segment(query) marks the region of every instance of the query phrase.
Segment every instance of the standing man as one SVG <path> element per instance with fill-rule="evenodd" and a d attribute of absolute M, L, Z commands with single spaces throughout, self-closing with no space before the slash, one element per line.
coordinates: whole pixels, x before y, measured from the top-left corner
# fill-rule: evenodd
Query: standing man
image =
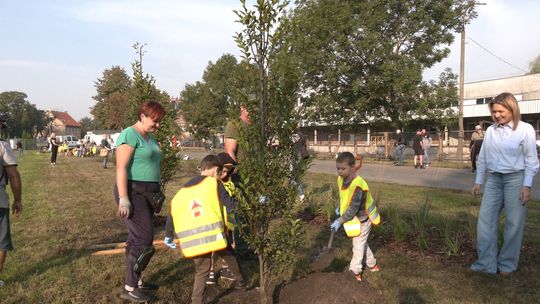
<path fill-rule="evenodd" d="M 21 194 L 22 189 L 20 176 L 18 170 L 15 156 L 8 142 L 0 140 L 0 158 L 2 162 L 2 166 L 0 168 L 1 173 L 0 182 L 0 273 L 2 272 L 3 266 L 7 255 L 7 251 L 13 250 L 13 246 L 11 240 L 9 216 L 9 197 L 6 191 L 6 186 L 9 182 L 14 198 L 12 206 L 12 214 L 18 217 L 22 211 Z M 6 130 L 7 126 L 4 119 L 0 119 L 0 131 Z M 4 281 L 0 280 L 0 288 L 4 285 Z"/>
<path fill-rule="evenodd" d="M 423 140 L 421 129 L 418 129 L 415 136 L 413 141 L 414 159 L 414 165 L 415 169 L 419 168 L 424 169 L 423 158 L 424 151 Z"/>
<path fill-rule="evenodd" d="M 106 151 L 107 152 L 102 154 L 103 158 L 102 163 L 104 169 L 107 169 L 108 159 L 108 155 L 111 150 L 111 147 L 107 138 L 107 135 L 104 135 L 102 140 L 101 143 L 102 149 L 105 149 Z M 101 152 L 100 153 L 101 155 Z"/>
<path fill-rule="evenodd" d="M 473 173 L 476 172 L 476 162 L 483 142 L 484 136 L 484 134 L 481 126 L 476 124 L 475 128 L 475 132 L 472 134 L 471 139 L 469 146 L 469 150 L 471 158 L 472 170 Z"/>
<path fill-rule="evenodd" d="M 399 166 L 403 166 L 404 155 L 405 145 L 405 141 L 404 136 L 400 129 L 396 129 L 396 132 L 394 137 L 395 143 L 395 148 L 393 152 L 394 165 Z"/>
<path fill-rule="evenodd" d="M 240 115 L 239 120 L 232 120 L 228 122 L 225 129 L 224 140 L 224 148 L 226 153 L 229 154 L 236 163 L 239 164 L 244 156 L 244 152 L 238 143 L 240 135 L 240 128 L 248 124 L 249 124 L 250 120 L 248 110 L 244 106 L 240 106 Z M 237 183 L 239 178 L 237 172 L 231 177 L 235 184 Z"/>

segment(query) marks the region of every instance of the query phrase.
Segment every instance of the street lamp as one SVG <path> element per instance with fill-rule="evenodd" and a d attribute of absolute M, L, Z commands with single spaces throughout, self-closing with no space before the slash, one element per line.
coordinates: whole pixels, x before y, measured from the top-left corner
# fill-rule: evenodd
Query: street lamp
<path fill-rule="evenodd" d="M 464 99 L 464 81 L 465 47 L 465 29 L 466 19 L 473 8 L 477 5 L 486 5 L 486 3 L 475 2 L 471 2 L 468 8 L 465 9 L 463 15 L 463 23 L 461 31 L 461 39 L 460 62 L 460 78 L 459 87 L 458 124 L 459 130 L 458 135 L 458 139 L 457 156 L 458 160 L 463 160 L 464 131 L 463 113 Z"/>

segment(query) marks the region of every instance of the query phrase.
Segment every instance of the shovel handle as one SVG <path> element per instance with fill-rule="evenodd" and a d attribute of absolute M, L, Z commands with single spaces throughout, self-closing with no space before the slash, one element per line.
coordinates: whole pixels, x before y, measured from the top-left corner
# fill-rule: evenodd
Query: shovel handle
<path fill-rule="evenodd" d="M 327 248 L 328 249 L 332 248 L 332 244 L 335 232 L 333 229 L 331 232 L 331 235 L 328 243 Z"/>

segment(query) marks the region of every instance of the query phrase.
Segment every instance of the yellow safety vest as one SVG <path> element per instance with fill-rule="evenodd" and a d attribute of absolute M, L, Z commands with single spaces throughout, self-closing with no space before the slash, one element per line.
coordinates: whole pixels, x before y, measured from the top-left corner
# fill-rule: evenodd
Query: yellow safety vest
<path fill-rule="evenodd" d="M 195 185 L 183 188 L 178 191 L 171 202 L 171 214 L 173 218 L 174 228 L 176 234 L 179 240 L 180 247 L 184 256 L 188 258 L 198 256 L 226 248 L 227 242 L 225 235 L 222 208 L 218 195 L 218 179 L 211 177 L 205 177 L 201 182 Z"/>
<path fill-rule="evenodd" d="M 224 215 L 226 215 L 225 219 L 225 223 L 228 230 L 230 231 L 234 231 L 235 229 L 236 223 L 235 214 L 233 213 L 228 213 L 226 208 L 227 207 L 223 206 L 223 211 Z M 236 190 L 234 183 L 230 180 L 226 182 L 222 182 L 225 188 L 231 197 L 233 197 Z"/>
<path fill-rule="evenodd" d="M 371 194 L 367 184 L 363 178 L 356 176 L 348 187 L 344 189 L 343 186 L 343 179 L 338 176 L 337 183 L 340 195 L 340 215 L 344 214 L 348 208 L 356 190 L 360 191 L 367 192 L 367 196 L 365 206 L 365 210 L 370 221 L 375 225 L 380 224 L 380 216 Z M 361 231 L 361 222 L 356 215 L 353 219 L 343 224 L 347 236 L 352 237 L 360 235 Z"/>

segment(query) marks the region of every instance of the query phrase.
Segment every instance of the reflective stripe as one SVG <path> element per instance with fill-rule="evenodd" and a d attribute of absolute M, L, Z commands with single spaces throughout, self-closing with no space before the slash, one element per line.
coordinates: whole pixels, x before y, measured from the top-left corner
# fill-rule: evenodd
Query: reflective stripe
<path fill-rule="evenodd" d="M 180 245 L 183 250 L 188 249 L 193 247 L 210 243 L 217 241 L 222 240 L 225 238 L 224 234 L 220 232 L 219 234 L 213 235 L 203 237 L 191 240 L 190 241 L 180 242 Z"/>
<path fill-rule="evenodd" d="M 370 214 L 374 211 L 376 207 L 375 204 L 370 204 L 370 205 L 367 210 L 368 214 Z"/>
<path fill-rule="evenodd" d="M 206 232 L 218 229 L 223 230 L 223 222 L 218 222 L 210 224 L 201 226 L 192 229 L 178 232 L 177 235 L 179 239 L 180 239 L 188 237 Z"/>

